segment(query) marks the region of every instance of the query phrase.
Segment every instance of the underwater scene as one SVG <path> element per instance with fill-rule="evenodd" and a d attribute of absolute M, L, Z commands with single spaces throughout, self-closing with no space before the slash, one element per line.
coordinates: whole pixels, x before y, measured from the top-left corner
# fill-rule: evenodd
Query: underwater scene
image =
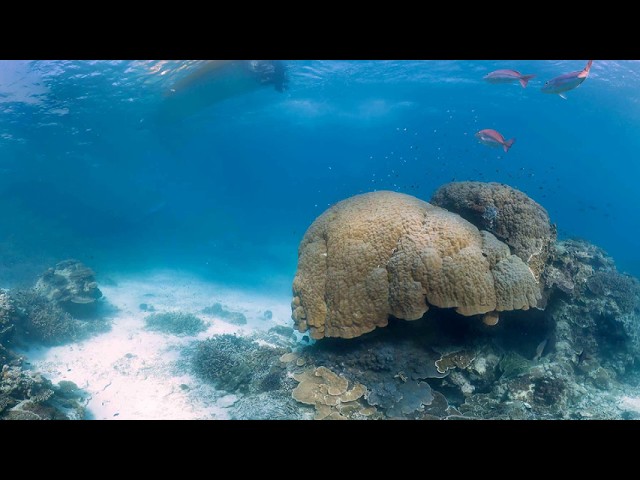
<path fill-rule="evenodd" d="M 132 420 L 136 419 L 265 420 L 627 420 L 640 419 L 640 189 L 640 60 L 0 60 L 0 420 Z"/>

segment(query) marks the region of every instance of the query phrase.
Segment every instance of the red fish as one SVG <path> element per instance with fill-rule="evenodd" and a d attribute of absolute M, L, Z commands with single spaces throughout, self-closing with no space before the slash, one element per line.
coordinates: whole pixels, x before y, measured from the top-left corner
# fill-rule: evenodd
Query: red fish
<path fill-rule="evenodd" d="M 502 134 L 492 129 L 484 129 L 477 132 L 474 136 L 483 144 L 492 147 L 498 147 L 502 146 L 506 154 L 515 141 L 515 137 L 509 140 L 505 140 Z"/>
<path fill-rule="evenodd" d="M 508 69 L 502 69 L 491 72 L 482 78 L 489 83 L 495 84 L 506 83 L 512 83 L 517 80 L 523 88 L 526 88 L 528 81 L 536 76 L 534 74 L 530 74 L 524 75 L 517 71 Z"/>

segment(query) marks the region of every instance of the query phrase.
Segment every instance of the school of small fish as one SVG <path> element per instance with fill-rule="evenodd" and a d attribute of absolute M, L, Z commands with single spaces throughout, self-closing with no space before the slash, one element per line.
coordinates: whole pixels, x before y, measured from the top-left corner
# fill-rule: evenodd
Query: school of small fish
<path fill-rule="evenodd" d="M 588 77 L 593 60 L 589 60 L 587 64 L 583 70 L 563 74 L 546 81 L 541 90 L 542 93 L 555 94 L 566 100 L 565 92 L 574 89 L 582 84 Z M 500 69 L 489 73 L 482 78 L 490 84 L 498 84 L 518 82 L 525 89 L 530 79 L 535 78 L 535 74 L 522 74 L 516 70 L 504 69 Z M 479 142 L 490 147 L 502 147 L 506 154 L 515 141 L 515 137 L 509 140 L 505 140 L 504 135 L 493 129 L 483 129 L 474 134 Z"/>

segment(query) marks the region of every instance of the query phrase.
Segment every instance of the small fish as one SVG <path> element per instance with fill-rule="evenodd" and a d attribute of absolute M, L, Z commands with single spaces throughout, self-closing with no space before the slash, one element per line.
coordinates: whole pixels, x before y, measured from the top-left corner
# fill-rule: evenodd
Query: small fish
<path fill-rule="evenodd" d="M 576 71 L 561 75 L 550 80 L 545 83 L 541 90 L 543 93 L 558 94 L 562 99 L 567 99 L 566 95 L 564 95 L 564 92 L 575 88 L 582 84 L 589 74 L 593 61 L 594 60 L 589 60 L 585 68 L 580 71 Z"/>
<path fill-rule="evenodd" d="M 548 342 L 548 339 L 545 339 L 539 343 L 536 349 L 535 356 L 534 354 L 533 361 L 537 361 L 541 358 L 545 348 Z"/>
<path fill-rule="evenodd" d="M 517 80 L 521 84 L 522 88 L 526 88 L 529 81 L 536 76 L 533 74 L 524 75 L 517 71 L 508 69 L 502 69 L 491 72 L 482 78 L 489 83 L 493 84 L 512 83 Z"/>
<path fill-rule="evenodd" d="M 477 132 L 474 136 L 483 144 L 492 147 L 497 147 L 502 146 L 505 153 L 509 150 L 515 141 L 515 137 L 509 140 L 505 140 L 501 134 L 495 130 L 491 129 L 484 129 Z"/>

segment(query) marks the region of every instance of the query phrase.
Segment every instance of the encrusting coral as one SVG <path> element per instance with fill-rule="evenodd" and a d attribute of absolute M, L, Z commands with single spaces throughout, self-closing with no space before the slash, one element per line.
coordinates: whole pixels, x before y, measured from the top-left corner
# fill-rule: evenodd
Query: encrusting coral
<path fill-rule="evenodd" d="M 316 410 L 315 419 L 348 419 L 342 413 L 357 413 L 365 408 L 356 402 L 366 393 L 366 388 L 359 382 L 349 388 L 348 380 L 325 367 L 321 366 L 312 370 L 307 370 L 293 375 L 294 379 L 300 383 L 292 392 L 292 397 L 299 402 L 314 406 Z"/>
<path fill-rule="evenodd" d="M 335 337 L 352 338 L 386 325 L 390 316 L 411 321 L 421 318 L 431 305 L 443 308 L 455 308 L 456 312 L 466 316 L 534 307 L 541 297 L 540 288 L 530 268 L 517 256 L 511 254 L 509 248 L 489 232 L 481 231 L 460 216 L 411 196 L 389 191 L 380 191 L 354 196 L 338 203 L 319 216 L 308 229 L 300 245 L 298 267 L 293 283 L 292 316 L 299 331 L 309 330 L 311 338 Z"/>

